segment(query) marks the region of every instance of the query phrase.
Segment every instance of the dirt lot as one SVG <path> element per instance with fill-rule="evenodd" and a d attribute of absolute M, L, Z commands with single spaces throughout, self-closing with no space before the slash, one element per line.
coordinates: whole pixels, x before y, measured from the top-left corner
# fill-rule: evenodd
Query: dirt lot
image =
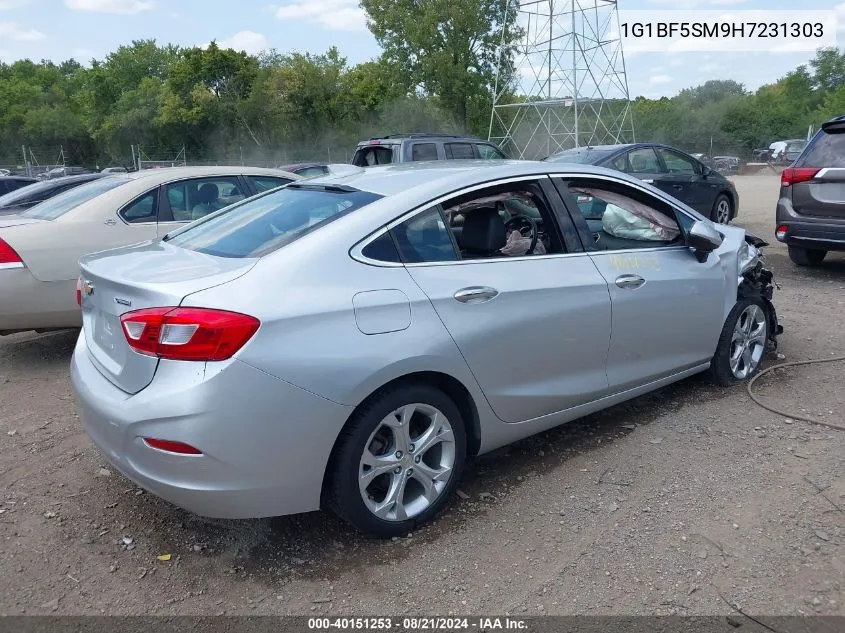
<path fill-rule="evenodd" d="M 133 484 L 109 470 L 80 428 L 66 372 L 76 332 L 41 335 L 18 335 L 0 340 L 0 613 L 125 614 L 402 614 L 406 613 L 623 614 L 729 614 L 728 601 L 756 614 L 845 614 L 845 433 L 781 417 L 753 405 L 742 388 L 722 389 L 696 378 L 478 459 L 461 487 L 464 494 L 437 523 L 407 538 L 384 542 L 364 539 L 323 513 L 274 520 L 209 521 L 191 515 L 136 489 Z M 833 255 L 820 270 L 797 270 L 779 244 L 766 249 L 781 288 L 775 297 L 786 331 L 779 350 L 789 361 L 845 355 L 845 257 Z M 788 370 L 763 379 L 760 392 L 777 406 L 842 423 L 845 406 L 841 362 Z M 740 224 L 770 240 L 778 182 L 773 176 L 735 178 L 742 197 Z"/>

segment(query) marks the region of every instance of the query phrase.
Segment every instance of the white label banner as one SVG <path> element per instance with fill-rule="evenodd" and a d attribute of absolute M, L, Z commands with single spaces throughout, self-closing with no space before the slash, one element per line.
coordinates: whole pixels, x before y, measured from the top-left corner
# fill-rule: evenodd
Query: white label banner
<path fill-rule="evenodd" d="M 619 9 L 619 29 L 612 28 L 611 38 L 621 38 L 624 53 L 651 52 L 815 52 L 819 47 L 836 47 L 838 23 L 836 10 L 683 10 L 674 9 L 660 10 L 633 10 Z"/>

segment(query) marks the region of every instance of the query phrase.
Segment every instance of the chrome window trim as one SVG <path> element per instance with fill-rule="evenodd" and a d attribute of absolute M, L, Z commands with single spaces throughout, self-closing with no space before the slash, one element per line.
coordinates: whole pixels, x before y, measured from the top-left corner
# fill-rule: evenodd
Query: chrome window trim
<path fill-rule="evenodd" d="M 407 220 L 434 207 L 451 198 L 494 186 L 530 180 L 538 181 L 544 178 L 586 178 L 596 180 L 602 180 L 636 189 L 645 194 L 654 197 L 694 222 L 698 220 L 670 202 L 657 197 L 654 193 L 637 184 L 600 174 L 590 174 L 558 172 L 517 176 L 489 181 L 453 191 L 414 208 L 359 241 L 348 251 L 352 259 L 367 265 L 386 268 L 413 268 L 437 266 L 493 263 L 503 261 L 535 261 L 543 259 L 556 259 L 606 254 L 658 252 L 689 250 L 688 246 L 683 245 L 673 246 L 623 249 L 602 251 L 585 251 L 573 253 L 563 253 L 482 259 L 408 263 L 383 261 L 365 257 L 362 252 L 368 245 Z"/>

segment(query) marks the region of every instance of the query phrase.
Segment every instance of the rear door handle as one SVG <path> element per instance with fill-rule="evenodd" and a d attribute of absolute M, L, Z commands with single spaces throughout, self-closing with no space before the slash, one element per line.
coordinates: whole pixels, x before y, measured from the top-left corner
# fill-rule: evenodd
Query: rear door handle
<path fill-rule="evenodd" d="M 619 288 L 626 289 L 635 289 L 641 287 L 645 283 L 645 279 L 637 275 L 621 275 L 614 281 Z"/>
<path fill-rule="evenodd" d="M 488 287 L 481 287 L 475 286 L 461 289 L 454 294 L 454 298 L 461 303 L 482 303 L 493 299 L 499 294 L 496 289 Z"/>

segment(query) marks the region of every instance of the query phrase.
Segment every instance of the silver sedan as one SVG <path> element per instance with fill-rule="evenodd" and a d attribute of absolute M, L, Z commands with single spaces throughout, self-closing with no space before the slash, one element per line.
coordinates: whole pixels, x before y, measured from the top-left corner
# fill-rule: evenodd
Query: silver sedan
<path fill-rule="evenodd" d="M 718 226 L 650 185 L 605 168 L 549 163 L 452 161 L 376 167 L 359 173 L 302 180 L 230 207 L 156 240 L 82 258 L 78 294 L 84 324 L 72 360 L 72 380 L 84 426 L 107 460 L 138 485 L 186 509 L 215 518 L 265 517 L 330 508 L 361 530 L 384 537 L 404 533 L 433 517 L 454 496 L 466 459 L 707 370 L 719 384 L 738 384 L 753 375 L 781 330 L 773 305 L 771 275 L 763 266 L 758 240 L 736 227 Z"/>

